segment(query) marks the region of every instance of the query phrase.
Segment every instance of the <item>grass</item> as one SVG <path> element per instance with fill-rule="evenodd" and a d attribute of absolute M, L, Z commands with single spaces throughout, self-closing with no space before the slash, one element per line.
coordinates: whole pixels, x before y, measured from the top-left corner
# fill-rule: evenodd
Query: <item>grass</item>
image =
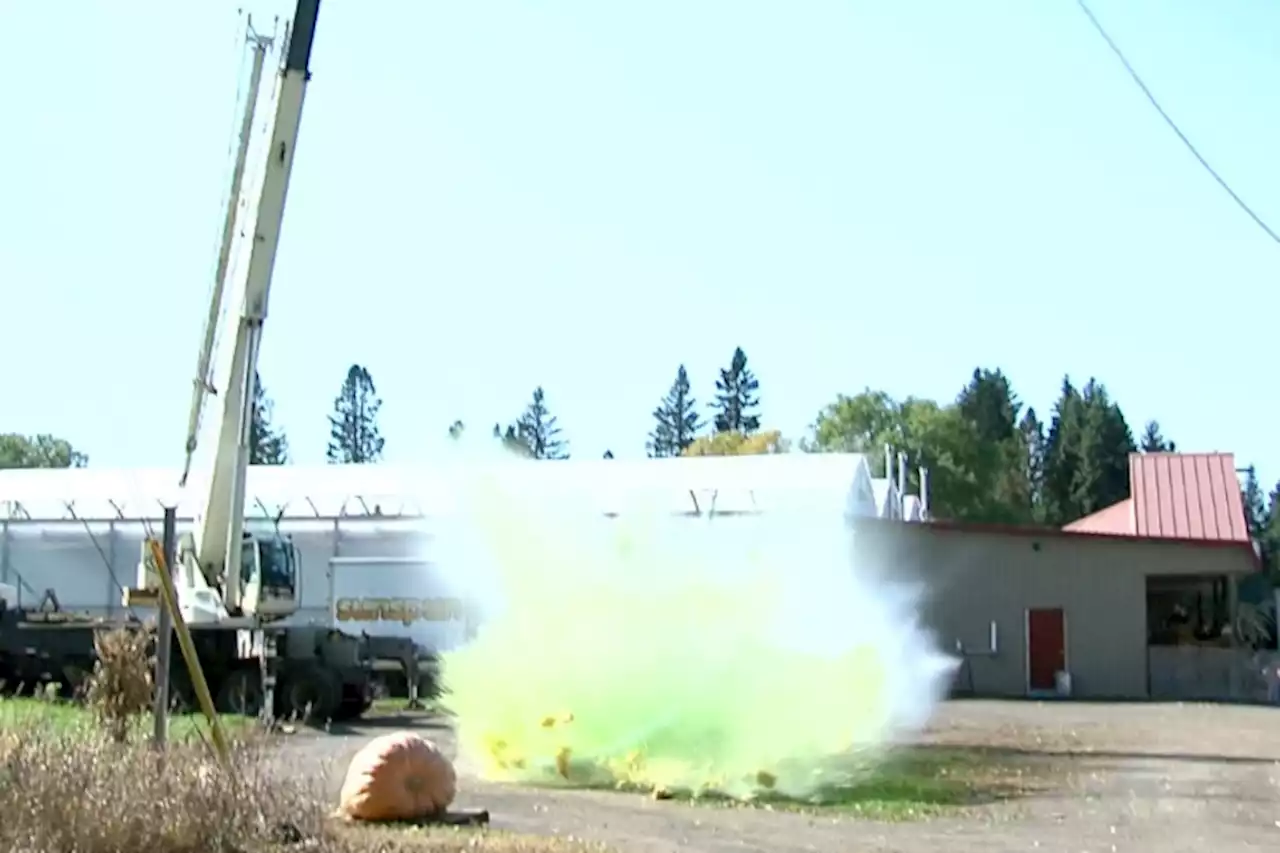
<path fill-rule="evenodd" d="M 96 723 L 89 709 L 79 704 L 51 698 L 29 697 L 0 698 L 0 733 L 46 728 L 70 733 L 93 727 Z M 172 714 L 169 719 L 169 738 L 176 742 L 200 739 L 208 735 L 208 725 L 202 714 Z M 220 718 L 225 729 L 229 732 L 243 731 L 255 727 L 256 721 L 242 716 L 228 715 Z M 150 736 L 153 724 L 151 716 L 140 716 L 131 722 L 134 737 Z"/>
<path fill-rule="evenodd" d="M 1014 761 L 1010 756 L 989 751 L 915 747 L 899 749 L 878 766 L 863 768 L 851 767 L 843 780 L 821 784 L 810 796 L 800 799 L 770 794 L 755 797 L 750 806 L 803 811 L 834 811 L 865 819 L 897 821 L 936 817 L 974 807 L 1025 796 L 1043 784 L 1044 765 L 1032 765 L 1024 757 Z"/>
<path fill-rule="evenodd" d="M 869 820 L 892 821 L 918 820 L 960 813 L 973 807 L 1019 798 L 1044 787 L 1052 768 L 1047 763 L 995 750 L 927 747 L 903 747 L 876 764 L 852 761 L 833 764 L 824 775 L 828 779 L 802 798 L 762 789 L 747 797 L 732 797 L 714 790 L 683 790 L 659 791 L 622 784 L 608 787 L 622 792 L 641 793 L 692 806 L 759 809 L 840 815 Z"/>
<path fill-rule="evenodd" d="M 0 842 L 0 850 L 73 851 L 80 853 L 231 853 L 560 853 L 587 853 L 605 848 L 570 839 L 520 835 L 489 830 L 355 825 L 336 820 L 321 778 L 288 773 L 268 735 L 249 719 L 227 716 L 233 760 L 225 767 L 215 759 L 202 731 L 203 719 L 195 715 L 172 716 L 169 745 L 162 753 L 150 746 L 151 720 L 138 696 L 126 701 L 107 696 L 102 706 L 75 704 L 41 696 L 0 699 Z M 122 724 L 103 712 L 104 706 L 114 713 L 133 703 Z"/>

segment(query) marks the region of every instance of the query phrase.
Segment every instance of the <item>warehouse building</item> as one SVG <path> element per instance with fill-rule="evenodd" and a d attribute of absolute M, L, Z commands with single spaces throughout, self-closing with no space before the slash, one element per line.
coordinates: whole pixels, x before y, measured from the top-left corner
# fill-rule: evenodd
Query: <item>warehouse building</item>
<path fill-rule="evenodd" d="M 863 521 L 858 530 L 858 557 L 869 566 L 897 577 L 921 581 L 927 591 L 922 616 L 942 647 L 960 659 L 955 692 L 991 696 L 1048 696 L 1068 694 L 1080 698 L 1250 698 L 1259 686 L 1240 676 L 1253 651 L 1236 649 L 1237 586 L 1260 571 L 1257 553 L 1248 536 L 1239 486 L 1231 454 L 1134 454 L 1130 461 L 1131 498 L 1060 529 L 1004 527 L 933 522 L 906 526 Z"/>
<path fill-rule="evenodd" d="M 164 505 L 177 502 L 180 531 L 188 528 L 197 508 L 176 487 L 179 472 L 167 469 L 81 469 L 0 471 L 0 582 L 16 586 L 22 606 L 37 607 L 51 589 L 64 609 L 100 616 L 123 616 L 122 590 L 133 583 L 144 537 L 159 534 Z M 335 579 L 357 564 L 365 574 L 400 563 L 400 574 L 422 569 L 436 557 L 432 543 L 441 521 L 456 510 L 457 485 L 448 468 L 369 464 L 305 466 L 253 466 L 248 471 L 245 507 L 248 527 L 277 525 L 299 545 L 301 608 L 293 620 L 315 624 L 335 618 Z M 685 459 L 584 460 L 515 464 L 498 475 L 506 489 L 538 489 L 542 505 L 571 505 L 607 516 L 660 513 L 691 517 L 744 515 L 778 510 L 873 516 L 881 510 L 866 457 L 860 454 L 780 454 L 755 457 L 701 457 Z"/>

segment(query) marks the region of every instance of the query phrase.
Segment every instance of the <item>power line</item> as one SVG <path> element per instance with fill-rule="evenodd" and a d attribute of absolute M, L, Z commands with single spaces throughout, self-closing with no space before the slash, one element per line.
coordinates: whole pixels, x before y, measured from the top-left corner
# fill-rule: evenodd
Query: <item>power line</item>
<path fill-rule="evenodd" d="M 1098 33 L 1105 41 L 1150 103 L 1199 163 L 1240 208 L 1276 243 L 1280 245 L 1280 234 L 1274 230 L 1237 194 L 1227 182 L 1210 164 L 1186 135 L 1164 109 L 1120 48 L 1103 27 L 1084 0 L 1077 0 L 1078 6 L 1088 18 Z"/>

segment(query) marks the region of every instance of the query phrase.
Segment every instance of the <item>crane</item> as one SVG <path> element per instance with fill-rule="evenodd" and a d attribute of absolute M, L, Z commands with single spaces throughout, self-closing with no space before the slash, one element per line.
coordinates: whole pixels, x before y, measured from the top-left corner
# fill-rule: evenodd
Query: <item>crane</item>
<path fill-rule="evenodd" d="M 255 200 L 242 187 L 264 61 L 271 40 L 249 31 L 254 53 L 250 90 L 245 107 L 211 299 L 193 389 L 181 486 L 187 489 L 205 406 L 211 396 L 218 416 L 210 460 L 201 483 L 194 529 L 179 537 L 175 580 L 184 617 L 193 624 L 214 623 L 249 627 L 288 616 L 298 609 L 298 555 L 293 542 L 277 533 L 259 535 L 244 531 L 245 482 L 250 453 L 257 364 L 307 85 L 320 0 L 297 0 L 274 92 L 274 115 Z M 155 590 L 159 580 L 145 555 L 139 564 L 139 587 Z M 226 337 L 215 364 L 214 353 L 221 332 Z M 230 317 L 229 328 L 221 328 L 223 315 Z"/>
<path fill-rule="evenodd" d="M 357 717 L 371 704 L 375 659 L 398 660 L 415 690 L 419 680 L 418 649 L 410 638 L 346 634 L 329 624 L 289 624 L 301 604 L 299 549 L 277 527 L 266 533 L 245 530 L 246 476 L 250 459 L 257 364 L 301 120 L 320 0 L 296 0 L 295 15 L 286 33 L 283 57 L 275 84 L 270 136 L 260 155 L 261 175 L 250 190 L 243 187 L 263 66 L 271 40 L 250 33 L 254 57 L 249 98 L 245 107 L 215 275 L 191 399 L 181 487 L 198 498 L 193 529 L 178 536 L 174 570 L 179 609 L 190 627 L 206 677 L 215 688 L 221 710 L 241 713 L 278 712 L 324 719 Z M 195 465 L 203 414 L 212 397 L 216 419 L 200 466 Z M 154 564 L 145 553 L 137 573 L 144 600 L 160 585 Z"/>

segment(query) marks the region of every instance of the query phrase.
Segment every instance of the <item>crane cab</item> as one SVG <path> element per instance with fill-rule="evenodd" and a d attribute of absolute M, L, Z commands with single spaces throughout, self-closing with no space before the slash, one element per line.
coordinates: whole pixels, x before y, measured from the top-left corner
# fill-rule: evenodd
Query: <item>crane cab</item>
<path fill-rule="evenodd" d="M 282 618 L 293 614 L 299 607 L 299 582 L 300 558 L 299 549 L 291 538 L 277 533 L 257 536 L 245 530 L 243 534 L 240 569 L 241 607 L 244 613 L 267 619 Z"/>

